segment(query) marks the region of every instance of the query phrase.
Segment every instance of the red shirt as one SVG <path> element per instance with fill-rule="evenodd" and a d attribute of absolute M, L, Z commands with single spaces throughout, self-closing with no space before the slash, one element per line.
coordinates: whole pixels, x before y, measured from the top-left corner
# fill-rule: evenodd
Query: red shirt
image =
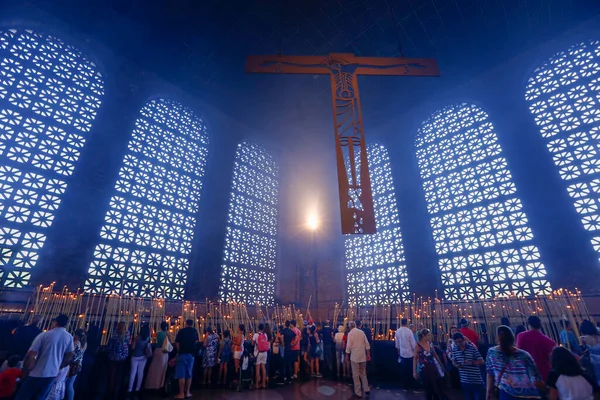
<path fill-rule="evenodd" d="M 556 344 L 554 341 L 539 331 L 533 330 L 528 331 L 518 334 L 516 344 L 517 348 L 521 349 L 529 353 L 533 359 L 543 380 L 546 381 L 548 373 L 551 369 L 551 353 Z"/>
<path fill-rule="evenodd" d="M 23 373 L 21 369 L 17 368 L 8 368 L 0 374 L 0 398 L 9 397 L 14 394 L 17 379 L 22 377 Z"/>
<path fill-rule="evenodd" d="M 296 333 L 296 337 L 294 338 L 295 342 L 295 345 L 292 345 L 291 350 L 294 351 L 299 351 L 300 349 L 300 344 L 301 334 L 300 330 L 296 327 L 293 327 L 292 330 Z"/>
<path fill-rule="evenodd" d="M 479 337 L 477 333 L 472 329 L 465 327 L 463 327 L 459 329 L 460 334 L 461 333 L 475 345 L 477 346 L 478 340 L 479 342 Z"/>

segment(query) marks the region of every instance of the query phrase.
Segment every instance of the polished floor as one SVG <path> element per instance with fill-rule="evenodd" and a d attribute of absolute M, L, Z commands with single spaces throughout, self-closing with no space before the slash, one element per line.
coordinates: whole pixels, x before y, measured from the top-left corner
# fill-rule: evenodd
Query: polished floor
<path fill-rule="evenodd" d="M 305 382 L 296 382 L 290 385 L 280 386 L 266 390 L 246 390 L 239 392 L 232 390 L 196 390 L 192 399 L 236 400 L 240 399 L 249 400 L 340 400 L 348 400 L 354 398 L 352 388 L 350 384 L 323 379 L 317 380 L 316 379 Z M 418 393 L 406 392 L 396 388 L 372 385 L 370 396 L 363 398 L 373 400 L 409 400 L 424 399 L 424 393 Z M 450 399 L 460 399 L 462 397 L 456 393 L 450 393 Z"/>

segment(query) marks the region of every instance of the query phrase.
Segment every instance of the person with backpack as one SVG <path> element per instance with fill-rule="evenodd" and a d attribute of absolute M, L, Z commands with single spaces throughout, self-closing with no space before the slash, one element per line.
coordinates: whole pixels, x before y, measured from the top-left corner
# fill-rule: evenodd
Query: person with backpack
<path fill-rule="evenodd" d="M 256 371 L 255 373 L 256 389 L 265 388 L 267 387 L 267 380 L 266 365 L 267 361 L 268 353 L 270 349 L 270 345 L 268 337 L 264 331 L 265 327 L 261 322 L 258 327 L 259 332 L 254 334 L 252 342 L 256 349 L 257 356 L 256 357 Z"/>
<path fill-rule="evenodd" d="M 227 381 L 228 367 L 228 363 L 231 355 L 232 343 L 230 332 L 228 329 L 223 332 L 223 339 L 220 343 L 218 358 L 220 366 L 219 371 L 219 376 L 218 383 L 224 386 L 226 385 Z"/>

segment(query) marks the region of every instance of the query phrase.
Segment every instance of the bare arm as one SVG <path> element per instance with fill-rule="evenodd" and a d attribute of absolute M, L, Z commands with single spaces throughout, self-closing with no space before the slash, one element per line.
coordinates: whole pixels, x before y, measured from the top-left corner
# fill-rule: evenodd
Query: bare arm
<path fill-rule="evenodd" d="M 493 398 L 495 381 L 494 375 L 490 374 L 487 374 L 487 379 L 486 377 L 487 382 L 486 387 L 486 398 L 487 400 L 491 400 Z"/>
<path fill-rule="evenodd" d="M 24 361 L 23 362 L 23 370 L 28 372 L 32 370 L 35 366 L 35 362 L 38 352 L 36 351 L 29 350 L 25 357 Z"/>
<path fill-rule="evenodd" d="M 417 366 L 418 368 L 418 358 L 416 353 L 415 351 L 415 355 L 413 357 L 413 375 L 415 379 L 418 379 Z"/>
<path fill-rule="evenodd" d="M 558 393 L 557 389 L 553 388 L 550 388 L 548 395 L 548 399 L 551 400 L 558 400 Z"/>
<path fill-rule="evenodd" d="M 64 357 L 62 362 L 60 366 L 60 368 L 63 368 L 69 365 L 74 353 L 75 352 L 71 351 L 64 354 Z"/>

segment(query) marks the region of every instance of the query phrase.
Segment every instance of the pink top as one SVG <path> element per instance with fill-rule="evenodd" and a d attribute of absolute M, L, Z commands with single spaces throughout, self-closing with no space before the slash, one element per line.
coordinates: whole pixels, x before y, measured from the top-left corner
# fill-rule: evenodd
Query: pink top
<path fill-rule="evenodd" d="M 521 349 L 529 353 L 532 357 L 538 370 L 544 381 L 546 381 L 547 376 L 551 368 L 551 353 L 556 344 L 554 341 L 539 331 L 529 330 L 530 331 L 523 332 L 518 335 L 516 344 L 517 348 Z"/>

